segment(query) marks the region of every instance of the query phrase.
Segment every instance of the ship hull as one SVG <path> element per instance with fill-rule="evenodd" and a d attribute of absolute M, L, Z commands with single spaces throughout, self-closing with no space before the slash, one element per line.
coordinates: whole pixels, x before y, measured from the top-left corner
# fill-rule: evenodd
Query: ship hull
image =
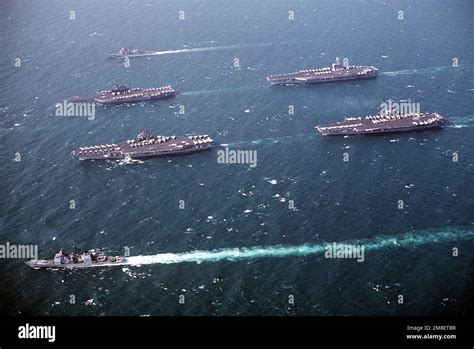
<path fill-rule="evenodd" d="M 444 117 L 436 113 L 416 113 L 418 114 L 401 115 L 373 116 L 353 118 L 347 118 L 343 121 L 330 125 L 320 125 L 315 128 L 324 136 L 338 136 L 361 135 L 378 135 L 400 133 L 415 132 L 433 129 L 439 129 L 443 127 L 445 123 Z"/>
<path fill-rule="evenodd" d="M 158 100 L 169 98 L 174 96 L 174 93 L 172 94 L 165 95 L 153 97 L 146 97 L 132 98 L 125 100 L 115 101 L 117 100 L 95 100 L 96 103 L 107 105 L 107 104 L 112 105 L 116 105 L 128 103 L 137 103 L 145 101 L 149 101 Z"/>
<path fill-rule="evenodd" d="M 349 136 L 357 136 L 355 135 L 370 136 L 396 134 L 414 132 L 419 132 L 429 130 L 438 130 L 442 129 L 445 125 L 428 125 L 426 126 L 421 126 L 410 128 L 390 129 L 380 130 L 364 131 L 350 132 L 330 133 L 326 133 L 320 132 L 324 136 L 332 137 Z"/>
<path fill-rule="evenodd" d="M 346 81 L 354 80 L 373 79 L 377 78 L 378 73 L 370 73 L 372 74 L 361 75 L 357 75 L 334 77 L 330 77 L 321 79 L 317 79 L 299 80 L 294 77 L 289 76 L 284 78 L 280 77 L 276 78 L 270 76 L 266 79 L 273 85 L 300 85 L 317 84 L 333 82 Z"/>
<path fill-rule="evenodd" d="M 179 156 L 188 155 L 194 153 L 202 152 L 210 150 L 217 145 L 212 144 L 210 145 L 194 146 L 178 150 L 166 151 L 162 151 L 150 149 L 145 151 L 139 151 L 135 152 L 128 150 L 124 150 L 117 152 L 112 152 L 101 154 L 80 154 L 73 150 L 73 155 L 77 157 L 80 161 L 93 160 L 122 160 L 126 159 L 135 160 L 145 160 L 155 158 L 164 157 Z"/>
<path fill-rule="evenodd" d="M 126 259 L 119 262 L 110 262 L 110 261 L 86 263 L 76 263 L 56 264 L 51 260 L 45 260 L 39 261 L 35 260 L 27 261 L 24 263 L 35 269 L 81 269 L 95 267 L 108 267 L 129 265 L 129 263 Z"/>
<path fill-rule="evenodd" d="M 94 97 L 72 97 L 68 100 L 72 103 L 93 103 L 105 105 L 117 105 L 129 103 L 137 103 L 145 101 L 149 101 L 158 100 L 169 98 L 174 96 L 174 93 L 164 95 L 156 96 L 145 96 L 133 98 L 117 100 L 112 100 L 102 99 Z"/>

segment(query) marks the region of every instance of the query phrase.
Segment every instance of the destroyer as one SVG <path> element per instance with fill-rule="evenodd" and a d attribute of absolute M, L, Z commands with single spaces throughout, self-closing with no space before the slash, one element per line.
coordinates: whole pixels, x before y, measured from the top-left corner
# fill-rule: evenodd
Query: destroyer
<path fill-rule="evenodd" d="M 105 266 L 113 266 L 126 265 L 128 262 L 126 258 L 122 256 L 111 256 L 99 255 L 95 250 L 91 250 L 84 253 L 81 252 L 80 249 L 74 248 L 74 251 L 68 254 L 61 249 L 55 256 L 53 260 L 37 260 L 35 259 L 25 262 L 29 266 L 36 269 L 45 268 L 52 268 L 56 269 L 65 268 L 83 268 Z"/>
<path fill-rule="evenodd" d="M 74 96 L 69 98 L 69 102 L 76 103 L 87 103 L 110 104 L 133 103 L 142 101 L 163 99 L 174 95 L 175 91 L 170 85 L 162 87 L 145 89 L 141 88 L 133 88 L 121 85 L 116 85 L 112 90 L 106 90 L 98 92 L 93 96 Z"/>
<path fill-rule="evenodd" d="M 134 49 L 130 47 L 129 49 L 125 48 L 121 48 L 117 53 L 113 53 L 108 55 L 108 58 L 119 58 L 134 57 L 138 57 L 151 56 L 156 55 L 156 51 L 142 51 L 138 49 Z"/>
<path fill-rule="evenodd" d="M 372 66 L 354 66 L 344 65 L 340 63 L 339 58 L 337 58 L 331 67 L 326 67 L 317 69 L 303 70 L 293 73 L 267 76 L 267 80 L 271 82 L 271 84 L 307 84 L 328 82 L 349 80 L 364 79 L 376 78 L 378 74 L 378 69 Z"/>
<path fill-rule="evenodd" d="M 315 127 L 322 135 L 332 136 L 343 135 L 353 135 L 362 134 L 364 135 L 407 132 L 412 131 L 417 131 L 442 127 L 445 122 L 444 117 L 436 113 L 412 113 L 414 114 L 396 115 L 377 115 L 362 117 L 347 117 L 341 122 L 335 124 Z"/>
<path fill-rule="evenodd" d="M 207 150 L 213 147 L 213 140 L 207 135 L 185 136 L 155 136 L 143 130 L 138 135 L 136 139 L 131 139 L 118 144 L 112 144 L 100 145 L 78 148 L 71 153 L 81 160 L 101 160 L 140 159 L 144 159 L 163 156 L 182 155 Z"/>

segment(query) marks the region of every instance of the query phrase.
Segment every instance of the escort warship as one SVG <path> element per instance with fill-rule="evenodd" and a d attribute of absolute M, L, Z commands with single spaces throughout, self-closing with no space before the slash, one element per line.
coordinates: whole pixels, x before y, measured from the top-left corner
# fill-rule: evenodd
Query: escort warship
<path fill-rule="evenodd" d="M 156 88 L 149 88 L 145 89 L 141 88 L 134 88 L 121 85 L 116 85 L 112 90 L 106 90 L 97 92 L 94 96 L 74 96 L 69 98 L 69 102 L 76 103 L 87 103 L 110 104 L 132 103 L 136 102 L 161 99 L 173 96 L 175 91 L 170 85 Z"/>
<path fill-rule="evenodd" d="M 267 76 L 267 80 L 271 82 L 271 84 L 309 84 L 360 79 L 369 79 L 376 78 L 378 74 L 378 69 L 372 66 L 347 66 L 340 63 L 339 58 L 336 57 L 335 61 L 331 66 L 317 69 L 301 70 L 297 72 L 285 74 Z"/>
<path fill-rule="evenodd" d="M 440 128 L 444 125 L 445 121 L 444 117 L 437 113 L 411 113 L 413 114 L 396 115 L 392 114 L 384 115 L 377 115 L 361 117 L 346 117 L 344 121 L 329 125 L 320 125 L 315 127 L 322 135 L 327 136 L 363 135 L 373 135 L 391 133 L 396 133 L 425 130 L 429 129 Z"/>
<path fill-rule="evenodd" d="M 95 250 L 91 250 L 84 253 L 79 250 L 81 249 L 74 248 L 74 251 L 68 254 L 62 250 L 59 251 L 52 260 L 32 260 L 24 262 L 31 267 L 37 269 L 45 268 L 60 269 L 80 268 L 117 266 L 121 266 L 129 264 L 127 258 L 122 256 L 111 256 L 99 255 Z"/>
<path fill-rule="evenodd" d="M 133 159 L 145 159 L 163 156 L 182 155 L 198 152 L 211 149 L 214 145 L 214 141 L 207 135 L 183 136 L 155 136 L 143 130 L 138 135 L 136 139 L 131 139 L 121 143 L 90 146 L 86 147 L 81 147 L 72 151 L 72 155 L 82 160 L 110 160 Z"/>
<path fill-rule="evenodd" d="M 121 48 L 118 52 L 114 53 L 108 55 L 108 58 L 117 58 L 136 57 L 141 57 L 157 55 L 155 51 L 143 51 L 136 49 L 134 49 L 130 47 L 129 49 L 125 48 Z"/>

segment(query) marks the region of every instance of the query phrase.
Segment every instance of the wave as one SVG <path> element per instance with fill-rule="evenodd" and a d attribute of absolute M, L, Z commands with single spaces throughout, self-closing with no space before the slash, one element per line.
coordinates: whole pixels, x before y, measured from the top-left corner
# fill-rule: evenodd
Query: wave
<path fill-rule="evenodd" d="M 324 253 L 328 244 L 333 242 L 328 243 L 308 244 L 289 246 L 280 245 L 242 248 L 228 248 L 203 251 L 198 250 L 189 252 L 179 253 L 168 253 L 152 255 L 133 256 L 128 258 L 131 265 L 168 264 L 195 262 L 194 263 L 228 261 L 249 260 L 261 258 L 280 258 L 294 256 L 301 256 L 316 255 Z M 461 228 L 454 228 L 450 227 L 436 230 L 425 230 L 390 236 L 381 236 L 370 239 L 361 239 L 349 240 L 338 242 L 338 244 L 351 245 L 359 245 L 364 246 L 365 251 L 375 251 L 390 248 L 412 248 L 424 245 L 439 243 L 474 239 L 474 231 Z"/>

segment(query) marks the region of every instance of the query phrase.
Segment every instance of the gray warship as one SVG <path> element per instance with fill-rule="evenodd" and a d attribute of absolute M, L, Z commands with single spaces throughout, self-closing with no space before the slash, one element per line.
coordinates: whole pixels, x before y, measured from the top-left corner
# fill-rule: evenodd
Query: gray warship
<path fill-rule="evenodd" d="M 138 57 L 143 57 L 156 55 L 156 51 L 144 51 L 130 47 L 131 48 L 121 48 L 118 52 L 109 54 L 107 57 L 110 58 L 117 58 Z"/>
<path fill-rule="evenodd" d="M 444 126 L 445 122 L 444 117 L 437 113 L 410 113 L 412 114 L 396 115 L 389 114 L 387 115 L 374 115 L 362 117 L 347 117 L 341 122 L 329 125 L 319 125 L 315 127 L 322 135 L 327 136 L 363 135 L 377 135 L 391 133 L 398 133 L 440 128 Z"/>
<path fill-rule="evenodd" d="M 175 90 L 169 85 L 163 87 L 151 88 L 134 88 L 121 85 L 115 85 L 114 89 L 100 91 L 92 96 L 74 96 L 67 99 L 72 103 L 86 103 L 109 104 L 133 103 L 143 101 L 156 100 L 174 96 Z"/>
<path fill-rule="evenodd" d="M 40 259 L 42 260 L 31 260 L 25 262 L 27 265 L 35 269 L 40 269 L 44 268 L 57 269 L 85 268 L 94 267 L 102 267 L 126 265 L 128 264 L 127 258 L 122 256 L 113 256 L 99 255 L 94 249 L 83 253 L 80 249 L 74 248 L 73 252 L 67 253 L 61 249 L 57 254 L 56 252 L 54 259 L 50 260 Z"/>
<path fill-rule="evenodd" d="M 272 75 L 267 76 L 267 80 L 273 84 L 285 85 L 292 84 L 311 84 L 329 82 L 364 79 L 372 79 L 378 77 L 378 69 L 372 66 L 346 66 L 340 63 L 339 58 L 336 57 L 335 62 L 329 67 L 320 68 L 316 69 L 302 70 L 295 72 L 286 74 Z"/>
<path fill-rule="evenodd" d="M 135 139 L 131 139 L 121 143 L 90 146 L 86 147 L 81 147 L 72 151 L 72 155 L 82 160 L 111 160 L 134 159 L 144 159 L 167 156 L 178 155 L 184 155 L 211 149 L 214 145 L 214 141 L 207 135 L 177 136 L 169 136 L 153 135 L 147 131 L 141 130 Z"/>

